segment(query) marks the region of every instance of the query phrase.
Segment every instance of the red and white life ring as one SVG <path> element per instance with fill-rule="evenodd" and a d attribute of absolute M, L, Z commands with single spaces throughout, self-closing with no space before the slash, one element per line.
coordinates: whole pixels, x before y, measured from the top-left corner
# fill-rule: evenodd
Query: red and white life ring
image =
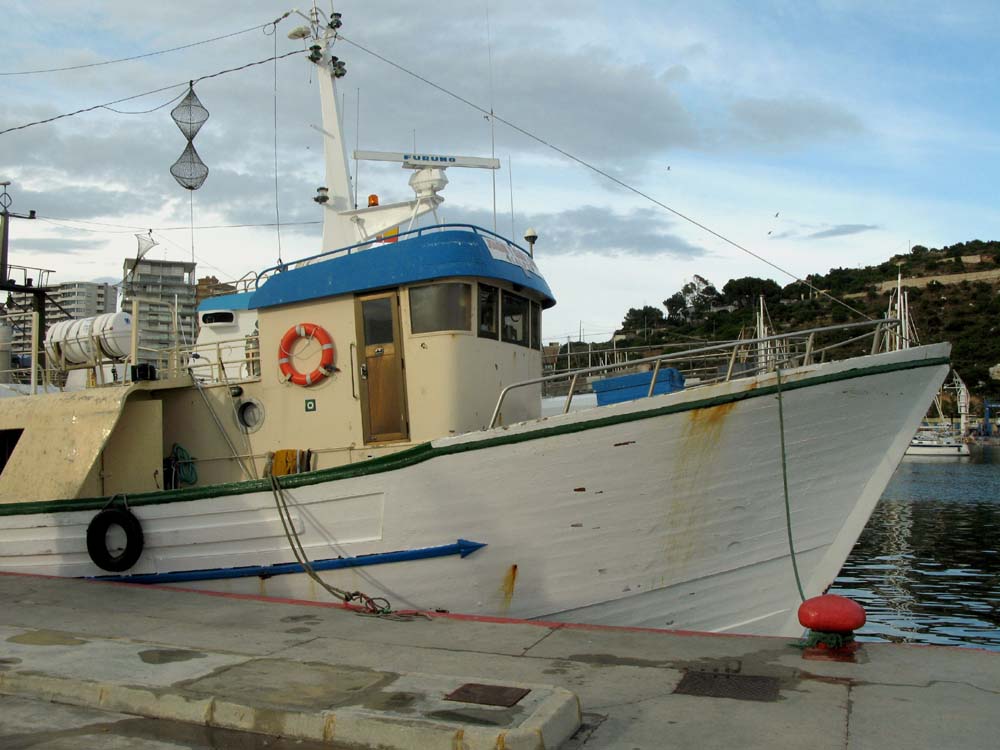
<path fill-rule="evenodd" d="M 286 380 L 300 386 L 309 386 L 318 382 L 335 370 L 333 365 L 335 353 L 333 341 L 328 332 L 320 326 L 310 323 L 301 323 L 289 329 L 282 338 L 279 348 L 279 367 Z M 301 338 L 316 339 L 321 345 L 321 359 L 318 367 L 308 374 L 299 373 L 290 362 L 291 351 L 296 341 Z"/>

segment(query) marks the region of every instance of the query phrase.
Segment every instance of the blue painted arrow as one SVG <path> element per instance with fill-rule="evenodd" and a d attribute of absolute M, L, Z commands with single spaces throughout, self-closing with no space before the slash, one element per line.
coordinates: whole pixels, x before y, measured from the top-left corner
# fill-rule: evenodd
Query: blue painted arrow
<path fill-rule="evenodd" d="M 223 568 L 165 573 L 116 576 L 98 576 L 90 577 L 96 580 L 148 584 L 176 583 L 206 580 L 216 580 L 246 577 L 266 577 L 304 572 L 304 567 L 297 562 L 276 564 L 265 566 L 250 566 L 234 568 Z M 417 560 L 458 554 L 463 559 L 487 544 L 463 539 L 458 539 L 456 543 L 416 549 L 347 557 L 324 559 L 309 562 L 313 569 L 319 571 Z"/>

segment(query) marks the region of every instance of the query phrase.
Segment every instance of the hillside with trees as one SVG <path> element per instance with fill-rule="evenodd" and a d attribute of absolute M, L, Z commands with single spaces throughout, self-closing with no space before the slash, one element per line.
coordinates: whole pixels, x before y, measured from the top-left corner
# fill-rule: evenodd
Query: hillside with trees
<path fill-rule="evenodd" d="M 974 399 L 1000 397 L 1000 381 L 990 379 L 988 368 L 1000 362 L 1000 242 L 976 240 L 937 249 L 915 246 L 910 253 L 893 257 L 878 265 L 861 268 L 838 268 L 806 277 L 811 286 L 831 296 L 822 295 L 798 281 L 783 287 L 769 279 L 749 277 L 727 280 L 720 288 L 706 277 L 697 276 L 663 301 L 663 309 L 649 306 L 627 310 L 615 345 L 620 347 L 734 339 L 753 326 L 757 300 L 763 294 L 774 329 L 783 332 L 863 319 L 862 314 L 875 318 L 885 316 L 890 295 L 886 282 L 894 283 L 900 270 L 909 294 L 911 316 L 921 343 L 952 342 L 952 363 L 972 391 Z M 841 299 L 840 305 L 829 297 Z"/>

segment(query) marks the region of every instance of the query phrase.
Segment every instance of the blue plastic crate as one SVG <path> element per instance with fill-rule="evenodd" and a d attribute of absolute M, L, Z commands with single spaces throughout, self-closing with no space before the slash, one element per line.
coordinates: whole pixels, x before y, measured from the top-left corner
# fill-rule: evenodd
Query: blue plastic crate
<path fill-rule="evenodd" d="M 597 396 L 597 402 L 600 406 L 643 398 L 648 394 L 652 373 L 649 371 L 602 379 L 592 383 L 593 390 Z M 684 375 L 675 368 L 661 368 L 658 373 L 653 395 L 669 393 L 684 389 Z"/>

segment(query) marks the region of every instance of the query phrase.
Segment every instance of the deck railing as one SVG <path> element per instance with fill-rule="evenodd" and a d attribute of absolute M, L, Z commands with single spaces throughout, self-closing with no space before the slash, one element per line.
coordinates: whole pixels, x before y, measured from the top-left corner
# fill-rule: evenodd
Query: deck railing
<path fill-rule="evenodd" d="M 390 241 L 376 238 L 360 242 L 346 247 L 325 251 L 290 262 L 276 265 L 265 269 L 256 275 L 254 288 L 259 287 L 260 283 L 274 274 L 286 271 L 292 268 L 311 263 L 321 259 L 327 259 L 342 255 L 349 255 L 355 252 L 367 250 L 373 247 L 413 238 L 432 233 L 449 230 L 460 230 L 498 239 L 516 248 L 531 258 L 530 252 L 511 240 L 487 229 L 470 224 L 438 224 L 401 232 Z"/>
<path fill-rule="evenodd" d="M 647 357 L 623 364 L 611 363 L 571 370 L 518 382 L 505 387 L 500 394 L 490 422 L 490 428 L 497 426 L 506 397 L 513 390 L 541 384 L 569 380 L 569 387 L 562 413 L 568 413 L 580 378 L 602 373 L 609 374 L 652 370 L 647 397 L 654 395 L 659 372 L 663 366 L 676 367 L 693 386 L 733 380 L 734 376 L 749 377 L 781 368 L 792 368 L 824 361 L 829 352 L 851 346 L 871 338 L 870 353 L 875 354 L 883 347 L 887 332 L 899 326 L 899 319 L 879 319 L 821 327 L 757 338 L 730 341 Z M 848 333 L 871 328 L 860 335 L 850 335 L 827 343 L 826 338 L 839 333 Z"/>

